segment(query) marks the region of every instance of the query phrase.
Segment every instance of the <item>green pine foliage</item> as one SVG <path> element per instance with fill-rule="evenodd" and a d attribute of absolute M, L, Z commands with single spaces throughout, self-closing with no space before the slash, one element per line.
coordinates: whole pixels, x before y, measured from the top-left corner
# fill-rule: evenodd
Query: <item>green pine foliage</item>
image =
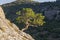
<path fill-rule="evenodd" d="M 46 17 L 41 14 L 43 13 L 36 13 L 30 8 L 23 8 L 22 11 L 19 11 L 15 14 L 20 15 L 15 19 L 20 23 L 26 23 L 27 19 L 29 19 L 29 23 L 32 25 L 37 25 L 41 26 L 45 23 L 44 18 Z"/>

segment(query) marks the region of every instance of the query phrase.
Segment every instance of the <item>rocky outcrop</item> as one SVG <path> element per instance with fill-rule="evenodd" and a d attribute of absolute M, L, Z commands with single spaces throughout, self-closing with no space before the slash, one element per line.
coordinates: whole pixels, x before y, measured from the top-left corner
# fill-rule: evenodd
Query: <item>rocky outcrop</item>
<path fill-rule="evenodd" d="M 5 18 L 5 16 L 3 11 L 1 7 L 0 8 L 0 18 L 1 16 L 4 20 Z"/>
<path fill-rule="evenodd" d="M 19 29 L 15 24 L 10 22 L 10 21 L 6 19 L 3 11 L 1 7 L 0 8 L 0 40 L 34 40 L 30 35 L 25 33 L 20 30 Z"/>

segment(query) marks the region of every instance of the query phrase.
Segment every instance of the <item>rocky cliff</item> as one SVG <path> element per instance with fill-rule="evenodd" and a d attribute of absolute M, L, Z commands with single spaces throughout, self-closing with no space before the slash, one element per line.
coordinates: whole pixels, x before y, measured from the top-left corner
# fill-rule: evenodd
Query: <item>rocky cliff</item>
<path fill-rule="evenodd" d="M 25 33 L 20 30 L 19 31 L 19 27 L 18 29 L 17 26 L 13 23 L 12 23 L 8 20 L 6 19 L 3 11 L 1 7 L 0 8 L 0 40 L 34 40 L 30 35 Z"/>

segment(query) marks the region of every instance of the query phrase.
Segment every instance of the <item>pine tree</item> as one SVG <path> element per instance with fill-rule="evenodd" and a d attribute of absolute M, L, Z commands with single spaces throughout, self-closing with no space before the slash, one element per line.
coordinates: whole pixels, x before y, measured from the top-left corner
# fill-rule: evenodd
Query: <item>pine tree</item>
<path fill-rule="evenodd" d="M 44 18 L 46 17 L 41 14 L 43 13 L 36 13 L 30 8 L 23 8 L 22 11 L 18 11 L 16 14 L 20 15 L 15 19 L 20 23 L 24 23 L 26 26 L 26 28 L 22 29 L 23 31 L 27 29 L 28 29 L 29 26 L 41 26 L 45 23 Z"/>

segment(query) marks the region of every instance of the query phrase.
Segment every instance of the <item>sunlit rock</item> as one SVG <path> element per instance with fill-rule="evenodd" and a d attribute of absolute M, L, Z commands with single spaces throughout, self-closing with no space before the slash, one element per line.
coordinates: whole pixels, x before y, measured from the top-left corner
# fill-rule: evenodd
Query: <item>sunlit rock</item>
<path fill-rule="evenodd" d="M 19 29 L 15 24 L 10 22 L 10 21 L 6 19 L 3 11 L 1 7 L 0 8 L 0 40 L 34 40 L 30 35 L 25 33 L 20 30 Z"/>

